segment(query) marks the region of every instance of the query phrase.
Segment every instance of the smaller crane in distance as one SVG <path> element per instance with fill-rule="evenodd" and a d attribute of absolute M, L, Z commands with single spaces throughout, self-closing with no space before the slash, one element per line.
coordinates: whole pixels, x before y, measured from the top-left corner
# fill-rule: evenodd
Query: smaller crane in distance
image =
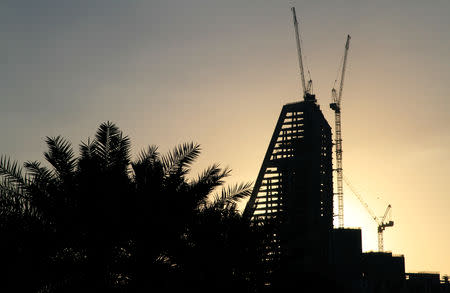
<path fill-rule="evenodd" d="M 362 198 L 352 185 L 350 183 L 347 178 L 343 177 L 345 182 L 352 192 L 366 209 L 372 218 L 374 219 L 378 226 L 378 249 L 379 253 L 384 251 L 384 246 L 383 233 L 386 227 L 391 227 L 395 224 L 394 223 L 390 218 L 391 218 L 390 209 L 391 211 L 391 205 L 389 204 L 386 210 L 384 215 L 381 219 L 374 214 L 367 204 Z"/>

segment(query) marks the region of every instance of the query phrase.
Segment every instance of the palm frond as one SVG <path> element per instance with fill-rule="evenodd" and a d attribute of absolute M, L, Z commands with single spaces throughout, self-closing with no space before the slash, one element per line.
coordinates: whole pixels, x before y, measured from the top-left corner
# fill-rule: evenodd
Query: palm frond
<path fill-rule="evenodd" d="M 109 122 L 102 123 L 99 127 L 96 133 L 94 142 L 96 145 L 96 153 L 105 161 L 109 162 L 110 151 L 111 147 L 111 139 L 116 136 L 120 133 L 118 129 L 115 125 L 108 121 Z"/>
<path fill-rule="evenodd" d="M 42 212 L 46 210 L 52 206 L 50 198 L 51 198 L 52 191 L 56 190 L 58 185 L 61 183 L 60 179 L 65 180 L 65 178 L 59 178 L 55 177 L 54 172 L 45 167 L 42 167 L 40 162 L 36 161 L 28 161 L 23 164 L 27 171 L 28 181 L 28 190 L 31 195 L 29 202 L 33 204 L 32 207 L 38 207 Z"/>
<path fill-rule="evenodd" d="M 109 122 L 102 123 L 96 133 L 94 142 L 95 146 L 95 150 L 94 154 L 98 156 L 105 166 L 108 167 L 112 165 L 123 165 L 121 166 L 128 165 L 130 159 L 130 153 L 131 143 L 129 137 L 127 136 L 124 137 L 122 133 L 117 126 L 113 123 L 108 121 Z"/>
<path fill-rule="evenodd" d="M 81 142 L 80 147 L 79 145 L 80 149 L 81 158 L 84 159 L 89 159 L 93 157 L 94 156 L 96 147 L 95 140 L 91 142 L 90 138 L 88 138 L 87 143 L 83 142 Z"/>
<path fill-rule="evenodd" d="M 190 171 L 190 167 L 195 159 L 199 156 L 201 148 L 199 144 L 195 144 L 193 142 L 189 143 L 186 143 L 176 146 L 173 150 L 162 157 L 161 160 L 163 167 L 164 173 L 167 177 L 171 174 L 177 173 L 182 176 L 186 174 Z"/>
<path fill-rule="evenodd" d="M 222 192 L 222 197 L 227 198 L 232 201 L 234 202 L 238 202 L 243 199 L 251 195 L 253 187 L 253 183 L 251 182 L 245 182 L 247 183 L 242 183 L 233 185 L 223 189 Z"/>
<path fill-rule="evenodd" d="M 18 188 L 16 184 L 11 184 L 6 180 L 5 179 L 0 177 L 0 199 L 3 200 L 9 199 L 13 200 L 16 198 L 21 198 L 25 197 L 25 190 L 21 188 Z"/>
<path fill-rule="evenodd" d="M 19 214 L 23 212 L 22 208 L 24 203 L 28 201 L 28 195 L 25 189 L 20 187 L 15 184 L 12 184 L 4 178 L 0 178 L 0 214 Z"/>
<path fill-rule="evenodd" d="M 220 194 L 215 194 L 213 197 L 212 206 L 228 209 L 235 210 L 238 202 L 246 197 L 250 196 L 252 191 L 252 182 L 243 183 L 237 184 L 223 188 Z"/>
<path fill-rule="evenodd" d="M 159 154 L 157 150 L 159 148 L 155 145 L 151 145 L 144 149 L 140 152 L 136 160 L 131 163 L 132 172 L 135 181 L 140 183 L 147 182 L 150 177 L 157 174 L 160 175 L 161 173 L 161 164 Z"/>
<path fill-rule="evenodd" d="M 79 144 L 80 155 L 78 161 L 78 165 L 77 172 L 80 174 L 88 174 L 85 172 L 90 172 L 93 170 L 97 170 L 100 165 L 99 161 L 101 160 L 96 156 L 96 146 L 95 139 L 91 141 L 92 140 L 88 138 L 87 142 L 82 141 L 80 145 Z"/>
<path fill-rule="evenodd" d="M 48 183 L 54 179 L 54 173 L 46 167 L 42 167 L 40 162 L 36 161 L 28 161 L 24 163 L 24 168 L 27 170 L 26 177 L 28 177 L 27 183 L 28 182 L 32 184 L 39 182 L 44 183 Z"/>
<path fill-rule="evenodd" d="M 3 156 L 0 156 L 0 177 L 4 178 L 8 184 L 13 184 L 20 188 L 25 188 L 26 184 L 21 167 L 18 165 L 17 161 L 13 161 L 9 158 L 5 156 L 1 155 Z"/>
<path fill-rule="evenodd" d="M 99 155 L 102 160 L 109 163 L 113 141 L 118 139 L 117 138 L 120 134 L 118 127 L 112 123 L 108 121 L 101 124 L 98 129 L 95 136 L 96 154 Z"/>
<path fill-rule="evenodd" d="M 150 145 L 145 149 L 141 150 L 141 151 L 138 156 L 137 160 L 132 163 L 135 164 L 144 164 L 148 163 L 153 162 L 158 159 L 159 155 L 158 151 L 158 147 L 154 145 Z"/>
<path fill-rule="evenodd" d="M 214 164 L 206 168 L 197 178 L 190 183 L 190 187 L 192 194 L 193 192 L 199 205 L 205 205 L 208 198 L 210 194 L 215 188 L 224 184 L 224 179 L 230 175 L 232 169 L 226 168 L 222 169 L 219 164 Z"/>
<path fill-rule="evenodd" d="M 46 137 L 46 141 L 49 151 L 44 153 L 46 159 L 53 167 L 57 175 L 61 178 L 72 175 L 75 170 L 77 161 L 74 157 L 74 153 L 71 144 L 66 140 L 60 136 L 55 137 Z M 32 163 L 29 167 L 33 167 Z"/>
<path fill-rule="evenodd" d="M 192 186 L 201 185 L 207 185 L 212 187 L 213 188 L 221 185 L 225 182 L 224 181 L 223 179 L 229 176 L 232 170 L 227 167 L 223 169 L 221 168 L 219 164 L 216 163 L 208 167 L 200 174 L 199 174 L 197 179 L 193 180 L 191 184 Z"/>
<path fill-rule="evenodd" d="M 131 157 L 130 152 L 131 154 L 131 141 L 129 137 L 127 136 L 123 136 L 122 132 L 121 131 L 118 137 L 117 143 L 114 145 L 113 154 L 112 158 L 115 165 L 127 165 L 130 163 Z"/>

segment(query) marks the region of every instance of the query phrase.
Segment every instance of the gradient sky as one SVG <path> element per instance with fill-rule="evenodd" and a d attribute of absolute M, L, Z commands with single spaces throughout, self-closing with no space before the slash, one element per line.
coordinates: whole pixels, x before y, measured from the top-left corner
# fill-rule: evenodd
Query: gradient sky
<path fill-rule="evenodd" d="M 109 120 L 115 122 L 132 140 L 135 154 L 148 144 L 158 144 L 162 153 L 183 142 L 194 141 L 202 145 L 203 153 L 195 167 L 194 174 L 215 161 L 233 169 L 229 183 L 255 180 L 283 103 L 299 101 L 301 89 L 290 6 L 293 1 L 257 0 L 172 0 L 157 1 L 87 0 L 82 1 L 56 0 L 1 0 L 0 5 L 0 152 L 20 161 L 42 159 L 45 136 L 64 135 L 77 147 L 80 141 L 92 137 L 100 123 Z M 435 271 L 450 275 L 449 195 L 448 190 L 450 167 L 450 101 L 450 2 L 446 0 L 376 0 L 299 1 L 295 3 L 299 17 L 305 60 L 311 73 L 318 102 L 330 124 L 334 127 L 334 114 L 329 108 L 330 94 L 343 53 L 346 34 L 352 35 L 343 98 L 342 115 L 344 172 L 375 213 L 381 216 L 390 203 L 395 226 L 385 231 L 385 249 L 405 256 L 406 271 Z M 362 228 L 364 251 L 377 249 L 376 225 L 352 193 L 345 189 L 345 226 Z"/>

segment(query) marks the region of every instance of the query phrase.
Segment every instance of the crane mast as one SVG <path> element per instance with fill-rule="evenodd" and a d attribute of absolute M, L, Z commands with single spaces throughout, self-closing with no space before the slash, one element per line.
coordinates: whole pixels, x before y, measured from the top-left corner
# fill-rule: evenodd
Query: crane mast
<path fill-rule="evenodd" d="M 378 248 L 379 252 L 383 252 L 384 250 L 383 231 L 384 231 L 386 227 L 392 227 L 394 224 L 395 223 L 386 217 L 390 214 L 389 213 L 391 208 L 391 204 L 390 206 L 389 204 L 382 219 L 378 221 Z"/>
<path fill-rule="evenodd" d="M 341 119 L 341 108 L 340 101 L 341 103 L 344 82 L 345 72 L 348 52 L 350 40 L 350 35 L 348 35 L 345 46 L 344 57 L 341 75 L 339 92 L 338 95 L 333 87 L 332 92 L 332 98 L 333 102 L 330 104 L 330 108 L 335 111 L 335 136 L 336 134 L 335 142 L 336 162 L 337 182 L 337 190 L 336 194 L 338 199 L 338 222 L 339 228 L 344 228 L 343 186 L 343 178 L 342 155 L 342 142 Z"/>
<path fill-rule="evenodd" d="M 295 7 L 291 7 L 293 18 L 295 33 L 298 56 L 298 59 L 300 71 L 302 87 L 303 91 L 303 96 L 305 101 L 316 101 L 315 99 L 315 95 L 311 94 L 312 88 L 312 80 L 310 79 L 306 85 L 305 78 L 304 69 L 303 65 L 302 54 L 300 38 L 299 34 L 298 23 L 296 14 Z"/>

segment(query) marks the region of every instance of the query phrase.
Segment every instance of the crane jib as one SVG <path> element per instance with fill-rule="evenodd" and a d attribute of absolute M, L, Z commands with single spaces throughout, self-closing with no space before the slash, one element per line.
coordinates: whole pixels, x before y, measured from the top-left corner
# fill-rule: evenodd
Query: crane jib
<path fill-rule="evenodd" d="M 298 54 L 298 59 L 301 77 L 302 86 L 303 92 L 304 97 L 306 97 L 308 92 L 307 89 L 305 80 L 303 64 L 301 48 L 299 33 L 298 27 L 298 23 L 295 10 L 295 6 L 291 8 L 293 15 L 294 26 L 295 32 L 296 42 Z"/>

